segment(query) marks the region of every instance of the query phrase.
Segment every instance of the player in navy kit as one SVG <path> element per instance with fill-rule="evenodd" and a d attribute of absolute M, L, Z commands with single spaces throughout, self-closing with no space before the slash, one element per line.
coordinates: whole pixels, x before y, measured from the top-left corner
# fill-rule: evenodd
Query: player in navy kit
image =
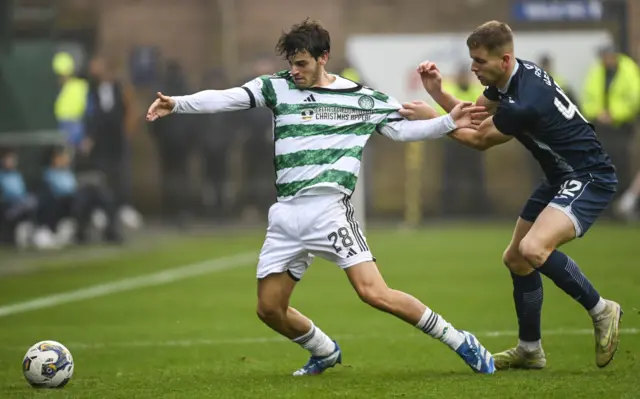
<path fill-rule="evenodd" d="M 548 73 L 533 63 L 515 58 L 512 32 L 508 25 L 493 20 L 480 26 L 468 36 L 467 43 L 472 61 L 472 70 L 486 89 L 476 104 L 486 106 L 489 116 L 477 130 L 459 129 L 450 134 L 453 139 L 472 148 L 483 150 L 515 139 L 522 143 L 540 163 L 546 178 L 535 190 L 523 208 L 510 243 L 503 256 L 503 261 L 510 271 L 513 282 L 513 294 L 519 327 L 519 342 L 516 347 L 494 355 L 496 369 L 518 368 L 539 369 L 547 364 L 541 344 L 540 319 L 543 295 L 541 274 L 546 276 L 587 310 L 593 319 L 596 342 L 596 365 L 603 368 L 611 361 L 618 347 L 619 326 L 622 310 L 616 302 L 602 298 L 573 260 L 556 248 L 585 234 L 611 200 L 616 190 L 617 180 L 614 166 L 598 141 L 594 129 Z M 417 68 L 426 90 L 443 109 L 449 111 L 460 101 L 441 89 L 441 76 L 434 62 L 424 62 Z M 401 113 L 411 119 L 427 118 L 428 105 L 414 102 L 405 105 Z"/>

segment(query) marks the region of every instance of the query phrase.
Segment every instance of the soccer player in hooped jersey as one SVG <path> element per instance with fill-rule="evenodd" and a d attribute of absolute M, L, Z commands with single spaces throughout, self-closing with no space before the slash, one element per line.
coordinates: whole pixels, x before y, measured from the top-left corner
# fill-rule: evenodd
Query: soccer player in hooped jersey
<path fill-rule="evenodd" d="M 474 107 L 469 103 L 455 105 L 448 115 L 437 117 L 437 112 L 431 108 L 429 120 L 409 121 L 397 113 L 401 106 L 394 98 L 325 71 L 330 51 L 330 35 L 319 23 L 306 20 L 281 36 L 275 49 L 289 61 L 290 69 L 271 76 L 261 76 L 240 87 L 223 90 L 206 90 L 188 96 L 170 97 L 160 93 L 146 114 L 149 121 L 174 113 L 211 113 L 249 109 L 253 107 L 267 107 L 273 110 L 277 201 L 269 210 L 267 234 L 257 264 L 258 294 L 257 313 L 260 319 L 271 328 L 309 351 L 312 357 L 294 375 L 316 375 L 341 362 L 342 352 L 338 344 L 306 317 L 288 304 L 292 291 L 316 255 L 334 262 L 343 269 L 359 297 L 374 308 L 392 314 L 444 343 L 457 353 L 476 373 L 491 374 L 495 371 L 493 357 L 471 333 L 458 330 L 440 316 L 411 295 L 389 288 L 380 274 L 366 240 L 355 219 L 350 197 L 355 188 L 363 148 L 372 133 L 377 132 L 399 142 L 439 138 L 459 128 L 479 126 L 475 116 L 484 108 Z"/>
<path fill-rule="evenodd" d="M 622 311 L 618 303 L 602 298 L 573 260 L 556 248 L 584 234 L 609 203 L 616 189 L 617 181 L 614 166 L 598 141 L 593 127 L 580 113 L 549 74 L 534 63 L 515 58 L 512 32 L 508 25 L 492 20 L 477 28 L 466 40 L 472 62 L 471 68 L 486 89 L 476 102 L 487 107 L 492 116 L 483 121 L 477 130 L 459 129 L 450 134 L 452 138 L 475 149 L 484 150 L 515 138 L 528 149 L 540 164 L 546 178 L 537 188 L 524 206 L 517 221 L 512 239 L 503 256 L 503 261 L 510 271 L 513 283 L 513 295 L 519 327 L 519 342 L 517 346 L 494 355 L 497 370 L 511 368 L 540 369 L 547 364 L 541 343 L 542 273 L 587 310 L 594 324 L 596 361 L 597 367 L 605 367 L 613 358 L 618 346 L 619 325 Z M 452 110 L 460 101 L 442 90 L 440 72 L 434 63 L 426 61 L 418 67 L 425 89 L 444 110 Z M 423 103 L 408 103 L 400 113 L 410 119 L 430 118 L 430 107 Z"/>

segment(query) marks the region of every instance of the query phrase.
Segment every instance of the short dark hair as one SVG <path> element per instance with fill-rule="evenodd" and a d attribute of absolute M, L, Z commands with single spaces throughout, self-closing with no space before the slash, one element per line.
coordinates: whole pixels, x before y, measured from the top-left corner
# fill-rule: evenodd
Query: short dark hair
<path fill-rule="evenodd" d="M 497 50 L 513 50 L 513 34 L 511 28 L 505 23 L 493 20 L 485 23 L 476 28 L 469 36 L 467 40 L 467 45 L 469 49 L 475 49 L 483 47 L 489 52 L 494 52 Z"/>
<path fill-rule="evenodd" d="M 330 53 L 330 45 L 331 41 L 329 32 L 323 28 L 320 22 L 306 18 L 303 22 L 293 25 L 288 32 L 283 32 L 276 45 L 276 50 L 277 54 L 283 56 L 288 60 L 300 52 L 308 52 L 313 58 L 317 59 L 326 53 Z"/>

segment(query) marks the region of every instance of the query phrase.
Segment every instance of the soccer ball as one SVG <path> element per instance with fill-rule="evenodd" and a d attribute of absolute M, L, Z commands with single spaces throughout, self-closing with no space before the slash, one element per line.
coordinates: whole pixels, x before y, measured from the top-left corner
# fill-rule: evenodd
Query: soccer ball
<path fill-rule="evenodd" d="M 32 346 L 26 353 L 22 363 L 23 373 L 26 379 L 31 386 L 38 388 L 62 388 L 69 382 L 73 374 L 74 368 L 74 364 L 72 356 L 68 349 L 63 345 L 55 341 L 41 341 Z"/>

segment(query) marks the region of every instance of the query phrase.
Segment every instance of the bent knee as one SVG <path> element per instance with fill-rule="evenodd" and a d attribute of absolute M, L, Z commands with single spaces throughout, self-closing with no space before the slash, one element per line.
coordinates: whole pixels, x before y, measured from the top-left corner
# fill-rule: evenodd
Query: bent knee
<path fill-rule="evenodd" d="M 379 286 L 367 285 L 369 286 L 359 287 L 356 290 L 359 297 L 362 301 L 371 306 L 377 309 L 385 310 L 389 308 L 389 302 L 387 298 L 390 290 L 387 286 Z"/>
<path fill-rule="evenodd" d="M 256 313 L 259 319 L 265 322 L 282 319 L 282 318 L 286 317 L 286 305 L 284 308 L 276 303 L 261 301 L 258 302 Z"/>
<path fill-rule="evenodd" d="M 519 252 L 521 256 L 525 259 L 534 267 L 540 267 L 546 260 L 550 254 L 553 250 L 553 248 L 548 248 L 542 241 L 537 239 L 534 237 L 525 237 L 521 242 L 519 246 Z"/>
<path fill-rule="evenodd" d="M 514 247 L 510 246 L 504 251 L 502 259 L 504 265 L 513 273 L 519 275 L 525 275 L 531 272 L 531 266 L 527 260 L 520 253 L 518 247 Z"/>
<path fill-rule="evenodd" d="M 502 258 L 503 263 L 507 268 L 511 269 L 526 260 L 520 255 L 518 248 L 514 249 L 513 247 L 509 246 L 504 252 Z"/>

